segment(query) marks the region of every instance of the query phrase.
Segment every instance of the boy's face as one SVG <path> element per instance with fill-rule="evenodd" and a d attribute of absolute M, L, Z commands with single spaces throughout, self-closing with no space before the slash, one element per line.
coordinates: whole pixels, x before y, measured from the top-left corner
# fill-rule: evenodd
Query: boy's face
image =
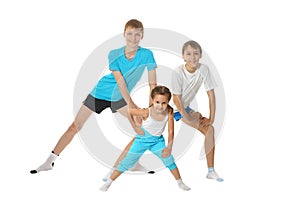
<path fill-rule="evenodd" d="M 197 67 L 200 59 L 202 55 L 201 54 L 199 49 L 191 47 L 189 44 L 184 51 L 183 56 L 182 54 L 184 61 L 185 59 L 186 64 L 187 64 L 192 67 Z"/>
<path fill-rule="evenodd" d="M 135 28 L 129 27 L 125 30 L 124 35 L 126 42 L 126 46 L 133 48 L 137 48 L 139 44 L 139 43 L 143 37 L 142 30 L 141 28 Z"/>

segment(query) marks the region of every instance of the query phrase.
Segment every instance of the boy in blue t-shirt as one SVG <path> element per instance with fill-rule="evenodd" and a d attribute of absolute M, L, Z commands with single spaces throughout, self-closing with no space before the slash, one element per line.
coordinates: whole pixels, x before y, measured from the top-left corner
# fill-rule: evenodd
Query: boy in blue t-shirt
<path fill-rule="evenodd" d="M 156 85 L 156 68 L 157 66 L 151 50 L 140 47 L 139 43 L 143 37 L 143 25 L 140 21 L 133 19 L 127 22 L 124 29 L 124 37 L 126 41 L 126 45 L 118 49 L 112 50 L 109 54 L 109 67 L 111 73 L 102 77 L 97 84 L 84 101 L 73 122 L 61 137 L 50 155 L 44 163 L 34 170 L 29 171 L 33 174 L 43 171 L 51 170 L 54 166 L 54 162 L 57 157 L 72 140 L 73 138 L 93 112 L 100 114 L 103 110 L 109 107 L 113 113 L 118 112 L 128 117 L 128 108 L 137 108 L 137 107 L 130 97 L 130 93 L 142 76 L 143 72 L 147 67 L 148 73 L 148 80 L 150 88 L 150 92 Z M 131 118 L 128 118 L 132 124 L 134 130 L 138 130 L 134 125 Z M 133 139 L 125 149 L 133 142 Z"/>

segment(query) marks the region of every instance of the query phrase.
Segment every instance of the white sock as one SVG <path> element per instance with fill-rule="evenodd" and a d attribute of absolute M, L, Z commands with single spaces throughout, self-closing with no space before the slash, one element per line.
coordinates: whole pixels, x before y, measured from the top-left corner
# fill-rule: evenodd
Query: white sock
<path fill-rule="evenodd" d="M 108 178 L 106 182 L 100 189 L 100 191 L 106 192 L 111 185 L 113 181 L 112 179 Z"/>
<path fill-rule="evenodd" d="M 32 174 L 37 173 L 41 171 L 43 171 L 52 170 L 52 169 L 54 165 L 54 164 L 55 159 L 56 161 L 57 155 L 53 153 L 51 153 L 45 162 L 41 165 L 35 170 L 32 170 L 30 171 Z"/>
<path fill-rule="evenodd" d="M 116 168 L 114 167 L 112 168 L 111 168 L 109 172 L 104 176 L 102 180 L 105 182 L 107 181 L 113 172 Z"/>
<path fill-rule="evenodd" d="M 178 185 L 182 190 L 187 191 L 191 190 L 191 188 L 187 186 L 187 185 L 183 183 L 182 179 L 181 178 L 176 180 L 178 184 Z"/>
<path fill-rule="evenodd" d="M 208 179 L 212 179 L 217 181 L 220 182 L 224 181 L 224 179 L 220 177 L 219 176 L 216 172 L 213 167 L 209 167 L 211 168 L 208 168 L 208 172 L 207 177 Z"/>

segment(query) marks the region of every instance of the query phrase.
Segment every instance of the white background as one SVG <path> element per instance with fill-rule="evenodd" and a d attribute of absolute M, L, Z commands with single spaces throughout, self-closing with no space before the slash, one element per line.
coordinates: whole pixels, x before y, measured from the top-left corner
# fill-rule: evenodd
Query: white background
<path fill-rule="evenodd" d="M 300 16 L 297 1 L 288 0 L 282 1 L 213 1 L 144 1 L 13 1 L 0 2 L 0 36 L 1 138 L 0 142 L 1 162 L 0 180 L 1 188 L 1 199 L 74 199 L 114 199 L 118 198 L 127 199 L 181 198 L 192 199 L 253 199 L 262 198 L 299 199 L 299 193 L 296 189 L 299 179 L 298 145 L 299 103 L 299 79 L 297 71 L 300 65 L 298 58 L 300 42 L 299 20 Z M 115 182 L 107 193 L 97 191 L 102 184 L 101 177 L 107 172 L 107 168 L 93 159 L 81 144 L 79 137 L 76 137 L 60 156 L 53 171 L 33 175 L 29 174 L 29 170 L 39 165 L 47 157 L 61 135 L 73 120 L 73 94 L 75 82 L 82 64 L 90 53 L 101 43 L 123 31 L 124 24 L 131 18 L 137 18 L 148 28 L 163 28 L 181 33 L 199 42 L 215 64 L 222 79 L 226 96 L 226 118 L 222 136 L 217 144 L 215 165 L 218 172 L 226 181 L 220 183 L 206 179 L 206 161 L 197 159 L 204 137 L 197 135 L 192 146 L 182 159 L 177 162 L 184 181 L 193 189 L 189 192 L 180 191 L 167 170 L 159 171 L 156 175 L 139 176 L 123 175 Z"/>

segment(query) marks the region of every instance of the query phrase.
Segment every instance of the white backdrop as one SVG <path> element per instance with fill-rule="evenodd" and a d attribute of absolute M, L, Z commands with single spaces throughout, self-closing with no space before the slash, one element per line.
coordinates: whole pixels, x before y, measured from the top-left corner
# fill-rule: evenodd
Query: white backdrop
<path fill-rule="evenodd" d="M 214 199 L 226 198 L 235 199 L 272 198 L 300 199 L 296 188 L 300 166 L 297 160 L 299 149 L 298 140 L 299 84 L 297 69 L 299 65 L 298 54 L 300 45 L 299 14 L 296 1 L 233 1 L 155 1 L 148 2 L 136 1 L 12 1 L 0 1 L 0 46 L 1 128 L 2 126 L 0 143 L 1 157 L 0 173 L 1 199 L 16 199 L 20 198 L 43 199 L 83 198 L 87 199 L 116 198 L 148 199 L 159 198 Z M 61 135 L 73 120 L 73 95 L 76 79 L 83 63 L 90 53 L 103 42 L 117 34 L 122 33 L 124 24 L 131 18 L 137 18 L 148 28 L 159 28 L 172 30 L 198 41 L 214 62 L 222 79 L 226 97 L 226 118 L 224 127 L 216 148 L 215 165 L 217 171 L 225 180 L 222 184 L 205 178 L 207 170 L 205 160 L 199 160 L 200 148 L 203 142 L 203 135 L 197 135 L 189 151 L 177 162 L 184 181 L 193 189 L 189 192 L 184 192 L 179 189 L 167 169 L 153 175 L 123 175 L 113 185 L 107 193 L 97 191 L 102 184 L 101 179 L 108 169 L 96 161 L 85 149 L 77 136 L 60 156 L 53 171 L 33 175 L 29 174 L 30 169 L 36 167 L 47 157 Z M 117 141 L 125 136 L 114 133 Z"/>

